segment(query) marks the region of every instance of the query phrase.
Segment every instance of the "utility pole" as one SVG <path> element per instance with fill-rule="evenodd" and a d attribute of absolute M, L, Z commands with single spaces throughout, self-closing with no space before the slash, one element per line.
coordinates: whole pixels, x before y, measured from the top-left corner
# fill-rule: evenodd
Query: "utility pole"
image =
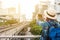
<path fill-rule="evenodd" d="M 19 19 L 18 19 L 20 22 L 20 3 L 18 3 L 18 11 Z"/>

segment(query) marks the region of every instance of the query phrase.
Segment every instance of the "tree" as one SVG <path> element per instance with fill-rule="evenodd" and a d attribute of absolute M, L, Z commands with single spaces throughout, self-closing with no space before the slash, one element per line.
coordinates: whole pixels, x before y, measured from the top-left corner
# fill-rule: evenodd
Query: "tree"
<path fill-rule="evenodd" d="M 34 35 L 40 35 L 42 30 L 42 27 L 37 25 L 35 25 L 32 27 L 31 28 L 30 32 Z"/>

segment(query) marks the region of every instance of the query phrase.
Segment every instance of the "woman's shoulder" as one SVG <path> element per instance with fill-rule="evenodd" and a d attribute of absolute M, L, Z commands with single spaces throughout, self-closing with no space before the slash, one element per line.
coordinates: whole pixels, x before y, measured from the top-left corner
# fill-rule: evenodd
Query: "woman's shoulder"
<path fill-rule="evenodd" d="M 46 27 L 48 26 L 48 23 L 47 22 L 43 22 L 42 24 L 41 22 L 41 26 Z"/>

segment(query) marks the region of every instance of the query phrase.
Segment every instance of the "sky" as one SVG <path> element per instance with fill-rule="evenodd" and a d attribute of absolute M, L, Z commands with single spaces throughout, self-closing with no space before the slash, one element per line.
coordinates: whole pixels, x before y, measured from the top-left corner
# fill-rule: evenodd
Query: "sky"
<path fill-rule="evenodd" d="M 32 12 L 34 12 L 34 6 L 39 3 L 40 0 L 1 0 L 0 1 L 2 1 L 2 7 L 5 8 L 12 7 L 16 7 L 17 9 L 17 13 L 18 11 L 18 4 L 20 4 L 20 10 L 21 14 L 25 14 L 27 19 L 31 19 L 32 17 Z"/>

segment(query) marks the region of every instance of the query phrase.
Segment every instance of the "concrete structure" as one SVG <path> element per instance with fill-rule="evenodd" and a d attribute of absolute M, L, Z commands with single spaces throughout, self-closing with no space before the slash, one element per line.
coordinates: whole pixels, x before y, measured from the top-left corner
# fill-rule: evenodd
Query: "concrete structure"
<path fill-rule="evenodd" d="M 38 5 L 39 7 L 38 3 L 35 7 L 35 12 L 33 12 L 32 20 L 35 20 L 36 18 L 36 16 L 39 10 Z"/>
<path fill-rule="evenodd" d="M 20 4 L 18 2 L 18 13 L 17 18 L 18 16 L 18 21 L 20 21 Z"/>
<path fill-rule="evenodd" d="M 26 17 L 25 14 L 22 14 L 20 17 L 20 22 L 22 22 L 26 21 Z"/>
<path fill-rule="evenodd" d="M 8 9 L 8 14 L 12 15 L 16 14 L 16 8 L 12 7 L 11 7 L 9 8 Z"/>
<path fill-rule="evenodd" d="M 10 15 L 0 15 L 0 22 L 7 22 L 5 21 L 10 20 L 14 18 Z"/>
<path fill-rule="evenodd" d="M 13 7 L 3 9 L 2 6 L 2 2 L 0 0 L 0 16 L 3 15 L 11 15 L 16 19 L 19 21 L 20 19 L 20 5 L 19 3 L 17 7 L 19 8 L 18 9 L 18 13 L 16 13 L 17 9 Z"/>
<path fill-rule="evenodd" d="M 54 7 L 58 14 L 59 12 L 60 14 L 60 0 L 55 0 L 55 6 Z"/>
<path fill-rule="evenodd" d="M 51 0 L 53 1 L 50 0 L 50 5 L 49 6 L 54 9 L 55 9 L 57 13 L 60 13 L 60 0 Z"/>
<path fill-rule="evenodd" d="M 1 7 L 0 11 L 0 15 L 8 15 L 8 9 L 2 9 Z"/>
<path fill-rule="evenodd" d="M 0 8 L 2 8 L 2 2 L 0 0 Z"/>
<path fill-rule="evenodd" d="M 56 10 L 58 17 L 57 15 L 57 19 L 60 23 L 60 0 L 54 0 L 54 9 Z"/>
<path fill-rule="evenodd" d="M 38 5 L 38 12 L 36 14 L 36 20 L 39 21 L 41 20 L 42 22 L 43 18 L 43 15 L 44 11 L 50 7 L 50 1 L 48 0 L 40 0 L 40 3 Z M 37 7 L 36 6 L 36 8 L 37 8 Z"/>

